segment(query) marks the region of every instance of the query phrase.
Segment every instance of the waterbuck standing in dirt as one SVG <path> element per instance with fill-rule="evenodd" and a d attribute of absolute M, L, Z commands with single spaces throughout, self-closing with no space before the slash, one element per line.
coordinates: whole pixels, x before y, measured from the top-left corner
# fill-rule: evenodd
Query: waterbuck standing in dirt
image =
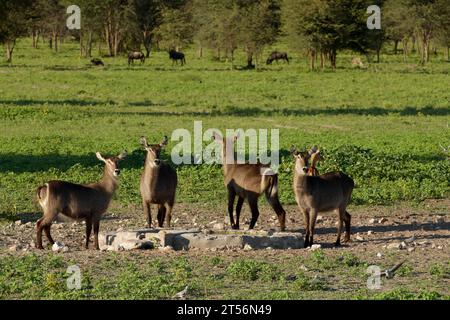
<path fill-rule="evenodd" d="M 165 218 L 170 229 L 172 210 L 174 205 L 177 183 L 177 173 L 171 166 L 161 161 L 160 156 L 161 150 L 168 144 L 168 139 L 166 135 L 160 144 L 149 145 L 144 137 L 141 138 L 140 142 L 147 152 L 144 168 L 144 170 L 141 177 L 140 188 L 143 204 L 144 212 L 149 229 L 152 225 L 151 212 L 151 204 L 158 204 L 158 211 L 157 218 L 159 227 L 163 227 Z"/>
<path fill-rule="evenodd" d="M 313 243 L 313 238 L 317 216 L 319 212 L 331 211 L 333 210 L 337 211 L 339 215 L 338 234 L 335 245 L 340 246 L 340 240 L 343 224 L 345 222 L 346 233 L 344 242 L 350 241 L 350 236 L 351 216 L 346 210 L 349 203 L 354 186 L 354 181 L 342 172 L 331 172 L 317 176 L 309 176 L 311 154 L 307 152 L 298 152 L 294 146 L 291 151 L 295 159 L 295 170 L 294 174 L 293 187 L 297 204 L 304 217 L 305 225 L 305 247 L 310 247 Z"/>
<path fill-rule="evenodd" d="M 224 182 L 228 192 L 228 211 L 230 219 L 230 224 L 233 229 L 239 229 L 239 224 L 240 214 L 244 200 L 246 199 L 250 207 L 252 216 L 249 229 L 253 229 L 259 216 L 258 203 L 258 198 L 264 193 L 267 200 L 278 216 L 281 231 L 285 231 L 285 218 L 286 214 L 278 198 L 278 175 L 273 172 L 268 165 L 259 164 L 239 164 L 235 163 L 234 154 L 234 143 L 238 137 L 230 138 L 223 138 L 219 133 L 213 133 L 214 140 L 222 145 L 222 163 L 224 175 Z M 233 209 L 236 195 L 238 198 L 236 209 L 236 222 L 233 216 Z"/>
<path fill-rule="evenodd" d="M 99 249 L 98 239 L 99 227 L 101 216 L 105 213 L 108 208 L 113 195 L 118 186 L 118 177 L 120 173 L 119 165 L 119 161 L 127 157 L 125 152 L 116 157 L 104 158 L 97 151 L 96 155 L 99 160 L 105 163 L 105 165 L 102 179 L 98 183 L 85 184 L 81 185 L 62 181 L 50 181 L 37 189 L 37 195 L 39 203 L 43 210 L 43 217 L 37 221 L 37 248 L 43 249 L 42 242 L 42 230 L 44 230 L 50 243 L 54 244 L 50 231 L 52 223 L 60 213 L 73 219 L 86 221 L 86 241 L 85 246 L 87 250 L 89 246 L 89 240 L 92 228 L 94 229 L 94 245 L 95 249 Z"/>

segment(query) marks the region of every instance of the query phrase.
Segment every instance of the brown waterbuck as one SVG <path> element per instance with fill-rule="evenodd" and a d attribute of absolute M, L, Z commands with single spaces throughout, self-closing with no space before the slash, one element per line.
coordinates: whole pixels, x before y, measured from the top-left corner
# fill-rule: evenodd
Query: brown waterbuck
<path fill-rule="evenodd" d="M 125 152 L 116 157 L 104 158 L 98 151 L 96 155 L 99 160 L 105 163 L 105 165 L 102 179 L 98 183 L 85 184 L 81 185 L 62 181 L 50 181 L 37 189 L 37 195 L 39 203 L 43 210 L 43 217 L 37 221 L 37 248 L 43 249 L 42 242 L 42 230 L 44 230 L 50 243 L 54 243 L 50 233 L 52 223 L 60 213 L 75 220 L 85 220 L 86 224 L 86 241 L 85 246 L 87 250 L 89 246 L 89 240 L 92 228 L 94 229 L 94 245 L 95 249 L 99 249 L 98 239 L 99 227 L 101 216 L 105 213 L 108 208 L 114 193 L 118 186 L 118 177 L 120 173 L 119 165 L 119 161 L 127 157 Z"/>
<path fill-rule="evenodd" d="M 230 219 L 230 224 L 233 229 L 239 229 L 239 224 L 240 214 L 244 200 L 246 199 L 250 207 L 252 216 L 249 229 L 253 229 L 259 216 L 258 203 L 258 198 L 264 193 L 267 200 L 278 216 L 281 231 L 285 231 L 285 218 L 286 214 L 278 198 L 278 175 L 273 172 L 268 165 L 259 164 L 243 164 L 235 163 L 234 154 L 234 142 L 238 139 L 238 135 L 232 138 L 224 138 L 219 134 L 215 132 L 213 135 L 214 140 L 222 145 L 222 163 L 224 175 L 224 183 L 227 188 L 228 194 L 228 211 Z M 233 209 L 236 196 L 238 197 L 236 208 L 236 222 L 233 216 Z"/>
<path fill-rule="evenodd" d="M 343 224 L 345 222 L 346 233 L 344 242 L 350 241 L 350 236 L 351 216 L 346 210 L 349 203 L 354 186 L 354 181 L 342 172 L 331 172 L 317 176 L 309 176 L 311 154 L 307 152 L 299 152 L 294 146 L 291 151 L 295 159 L 295 170 L 294 174 L 293 187 L 297 204 L 304 217 L 305 225 L 305 248 L 313 245 L 313 238 L 317 216 L 318 212 L 335 211 L 339 213 L 338 234 L 335 245 L 340 246 L 340 240 Z"/>
<path fill-rule="evenodd" d="M 159 227 L 163 227 L 165 219 L 170 229 L 172 210 L 174 205 L 177 182 L 177 173 L 171 166 L 161 161 L 160 157 L 161 151 L 168 143 L 168 139 L 166 135 L 162 142 L 158 144 L 149 145 L 144 137 L 141 138 L 140 142 L 147 152 L 143 173 L 141 177 L 140 188 L 144 211 L 149 229 L 152 225 L 151 212 L 151 204 L 158 204 L 158 211 L 157 218 Z"/>
<path fill-rule="evenodd" d="M 311 164 L 308 169 L 308 175 L 311 176 L 319 176 L 319 172 L 317 168 L 317 164 L 320 159 L 321 161 L 321 154 L 319 149 L 315 147 L 313 147 L 308 153 L 310 157 L 310 162 Z"/>

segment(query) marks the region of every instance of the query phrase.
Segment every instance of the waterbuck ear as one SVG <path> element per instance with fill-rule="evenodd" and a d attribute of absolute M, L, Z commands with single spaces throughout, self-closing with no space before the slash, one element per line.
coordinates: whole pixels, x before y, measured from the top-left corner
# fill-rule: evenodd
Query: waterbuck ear
<path fill-rule="evenodd" d="M 292 145 L 290 151 L 290 152 L 293 156 L 297 156 L 299 153 L 295 145 Z"/>
<path fill-rule="evenodd" d="M 223 143 L 223 139 L 221 135 L 218 133 L 214 131 L 213 134 L 213 140 L 217 141 L 218 142 Z"/>
<path fill-rule="evenodd" d="M 148 144 L 146 138 L 142 136 L 140 139 L 140 144 L 145 148 L 149 147 L 148 146 Z"/>
<path fill-rule="evenodd" d="M 106 161 L 100 153 L 101 152 L 96 152 L 96 155 L 97 159 L 105 163 L 106 163 Z"/>
<path fill-rule="evenodd" d="M 168 138 L 169 137 L 165 136 L 164 137 L 161 143 L 160 142 L 160 147 L 165 147 L 168 143 Z"/>
<path fill-rule="evenodd" d="M 128 155 L 127 151 L 126 150 L 122 152 L 117 158 L 120 160 L 121 160 L 125 159 Z"/>
<path fill-rule="evenodd" d="M 317 146 L 313 146 L 309 151 L 309 153 L 308 151 L 309 155 L 311 155 L 319 151 L 318 147 Z"/>

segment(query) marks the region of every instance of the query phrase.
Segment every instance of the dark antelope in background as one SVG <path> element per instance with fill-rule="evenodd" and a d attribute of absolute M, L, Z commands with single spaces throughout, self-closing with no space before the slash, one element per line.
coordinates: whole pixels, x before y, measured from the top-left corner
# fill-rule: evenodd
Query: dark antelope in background
<path fill-rule="evenodd" d="M 285 218 L 286 214 L 280 203 L 278 196 L 278 175 L 273 172 L 269 166 L 260 164 L 239 164 L 235 163 L 234 154 L 234 143 L 238 137 L 230 138 L 223 138 L 218 133 L 214 133 L 214 140 L 222 145 L 222 163 L 224 175 L 224 182 L 228 192 L 228 210 L 232 229 L 239 229 L 239 224 L 240 214 L 244 200 L 246 199 L 250 207 L 252 216 L 249 229 L 253 229 L 259 216 L 258 203 L 258 198 L 264 193 L 267 200 L 277 214 L 281 231 L 285 231 Z M 236 209 L 236 221 L 234 220 L 233 213 L 234 202 L 237 195 L 238 199 Z"/>
<path fill-rule="evenodd" d="M 174 205 L 177 182 L 177 173 L 171 166 L 161 161 L 160 157 L 161 151 L 168 143 L 168 138 L 165 136 L 162 142 L 158 144 L 149 145 L 143 136 L 140 141 L 141 144 L 147 152 L 143 173 L 141 177 L 140 188 L 144 210 L 144 214 L 146 218 L 148 227 L 152 227 L 151 210 L 151 204 L 155 204 L 158 205 L 158 211 L 157 218 L 159 227 L 163 227 L 165 218 L 170 229 L 172 210 Z"/>
<path fill-rule="evenodd" d="M 276 51 L 272 52 L 266 62 L 267 66 L 268 65 L 272 64 L 273 61 L 283 60 L 287 62 L 289 65 L 289 60 L 288 56 L 286 52 L 281 52 Z"/>
<path fill-rule="evenodd" d="M 186 64 L 185 55 L 184 53 L 180 52 L 178 52 L 172 49 L 172 50 L 169 51 L 169 56 L 172 61 L 172 66 L 175 62 L 176 63 L 178 64 L 178 60 L 180 60 L 182 65 Z"/>
<path fill-rule="evenodd" d="M 145 63 L 145 55 L 141 52 L 131 52 L 128 56 L 128 65 L 131 65 L 129 64 L 134 63 L 134 60 L 139 60 L 142 62 L 140 63 Z"/>
<path fill-rule="evenodd" d="M 313 238 L 317 216 L 318 212 L 335 211 L 339 214 L 338 235 L 335 243 L 336 247 L 340 245 L 340 240 L 343 224 L 345 222 L 346 233 L 344 242 L 350 241 L 351 216 L 346 210 L 349 203 L 354 186 L 354 181 L 342 172 L 331 172 L 317 176 L 309 176 L 311 154 L 307 152 L 298 152 L 294 146 L 291 151 L 295 159 L 295 170 L 294 174 L 293 187 L 297 204 L 304 217 L 305 225 L 305 247 L 313 245 Z"/>
<path fill-rule="evenodd" d="M 127 157 L 125 152 L 116 157 L 104 158 L 97 151 L 96 155 L 99 160 L 105 163 L 105 165 L 102 179 L 98 183 L 85 184 L 81 185 L 62 181 L 50 181 L 37 189 L 37 195 L 39 203 L 43 210 L 43 217 L 37 221 L 37 248 L 43 249 L 42 242 L 42 230 L 44 230 L 50 243 L 54 243 L 50 233 L 52 223 L 60 213 L 73 219 L 86 221 L 86 241 L 85 246 L 88 250 L 90 236 L 92 228 L 94 229 L 94 245 L 95 249 L 99 249 L 98 239 L 99 227 L 101 216 L 105 213 L 108 208 L 113 195 L 118 186 L 118 177 L 120 173 L 119 165 L 119 161 Z"/>

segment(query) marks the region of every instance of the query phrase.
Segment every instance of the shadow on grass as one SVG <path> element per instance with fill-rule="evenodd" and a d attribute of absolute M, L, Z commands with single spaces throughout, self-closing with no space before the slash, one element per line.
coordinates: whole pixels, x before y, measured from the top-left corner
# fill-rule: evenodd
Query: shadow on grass
<path fill-rule="evenodd" d="M 326 115 L 336 115 L 334 116 L 345 115 L 374 116 L 384 116 L 394 114 L 404 116 L 431 115 L 429 116 L 446 116 L 450 115 L 450 108 L 442 107 L 435 107 L 427 106 L 422 108 L 415 107 L 395 108 L 389 109 L 377 107 L 363 108 L 322 108 L 296 109 L 290 108 L 266 109 L 255 107 L 230 107 L 222 110 L 216 109 L 200 111 L 188 111 L 184 112 L 164 111 L 135 111 L 131 112 L 127 111 L 116 111 L 108 112 L 108 114 L 114 113 L 122 115 L 157 116 L 224 116 L 247 117 L 254 117 L 263 116 L 267 117 L 274 116 L 303 116 Z M 139 106 L 139 103 L 134 103 L 134 105 Z M 97 113 L 103 113 L 102 111 Z"/>

